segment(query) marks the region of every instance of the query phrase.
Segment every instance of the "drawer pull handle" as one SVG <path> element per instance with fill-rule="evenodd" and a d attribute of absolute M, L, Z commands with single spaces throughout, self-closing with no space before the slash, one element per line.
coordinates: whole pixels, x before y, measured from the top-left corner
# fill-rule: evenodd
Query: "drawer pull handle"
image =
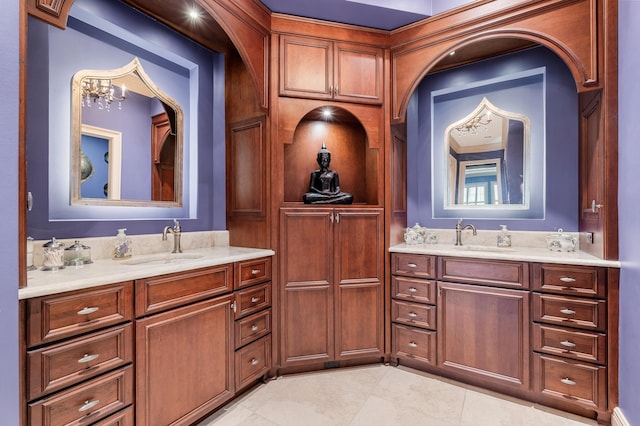
<path fill-rule="evenodd" d="M 252 275 L 258 275 L 260 272 L 260 270 L 258 269 L 253 269 L 251 272 Z"/>
<path fill-rule="evenodd" d="M 413 348 L 417 348 L 418 347 L 417 343 L 416 343 L 412 341 L 408 343 L 409 346 Z"/>
<path fill-rule="evenodd" d="M 254 325 L 251 326 L 251 330 L 254 332 L 258 331 L 259 327 L 258 326 L 254 324 Z"/>
<path fill-rule="evenodd" d="M 414 293 L 418 291 L 417 288 L 413 287 L 409 287 L 411 288 L 408 288 L 408 290 L 410 293 Z"/>
<path fill-rule="evenodd" d="M 576 311 L 566 308 L 562 309 L 561 308 L 560 312 L 567 315 L 573 315 L 577 312 Z"/>
<path fill-rule="evenodd" d="M 90 355 L 88 354 L 84 354 L 82 358 L 78 359 L 77 363 L 87 363 L 92 361 L 98 358 L 99 356 L 99 354 L 94 354 Z"/>
<path fill-rule="evenodd" d="M 570 385 L 572 386 L 577 384 L 576 382 L 568 378 L 564 378 L 560 380 L 563 384 Z"/>
<path fill-rule="evenodd" d="M 406 265 L 410 268 L 416 268 L 417 266 L 417 264 L 413 263 L 409 263 Z"/>
<path fill-rule="evenodd" d="M 567 340 L 560 342 L 560 344 L 566 347 L 573 348 L 577 347 L 576 346 L 576 344 Z"/>
<path fill-rule="evenodd" d="M 414 318 L 418 316 L 418 314 L 414 312 L 409 312 L 408 315 L 409 317 Z"/>
<path fill-rule="evenodd" d="M 256 303 L 260 301 L 262 299 L 259 297 L 252 297 L 251 300 L 252 303 Z"/>
<path fill-rule="evenodd" d="M 576 279 L 575 278 L 567 277 L 561 277 L 560 280 L 561 281 L 565 283 L 572 283 L 576 281 Z"/>
<path fill-rule="evenodd" d="M 84 403 L 78 410 L 79 412 L 83 412 L 91 409 L 101 402 L 98 400 L 88 401 L 88 400 L 84 402 Z"/>
<path fill-rule="evenodd" d="M 254 366 L 258 364 L 259 364 L 259 360 L 255 358 L 252 358 L 251 363 L 252 366 Z"/>
<path fill-rule="evenodd" d="M 100 308 L 98 307 L 86 307 L 77 312 L 77 315 L 86 315 L 97 312 Z"/>

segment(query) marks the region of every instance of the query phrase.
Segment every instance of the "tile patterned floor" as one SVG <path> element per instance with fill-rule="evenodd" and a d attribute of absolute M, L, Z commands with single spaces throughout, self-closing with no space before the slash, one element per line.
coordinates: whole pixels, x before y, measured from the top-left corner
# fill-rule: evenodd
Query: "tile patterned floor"
<path fill-rule="evenodd" d="M 598 425 L 594 421 L 516 399 L 504 396 L 406 368 L 380 365 L 370 365 L 283 376 L 253 389 L 201 422 L 198 426 L 302 426 L 373 426 L 377 425 L 473 426 L 571 426 Z"/>

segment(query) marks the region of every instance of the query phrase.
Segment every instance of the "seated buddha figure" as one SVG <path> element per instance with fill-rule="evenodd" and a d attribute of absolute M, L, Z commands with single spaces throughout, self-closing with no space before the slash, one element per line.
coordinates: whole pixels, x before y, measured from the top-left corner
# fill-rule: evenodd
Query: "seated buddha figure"
<path fill-rule="evenodd" d="M 321 169 L 311 172 L 310 179 L 309 191 L 303 195 L 303 200 L 305 204 L 351 204 L 353 201 L 353 195 L 340 191 L 339 176 L 337 172 L 329 169 L 329 165 L 331 160 L 331 153 L 327 150 L 324 144 L 318 153 L 316 161 Z"/>

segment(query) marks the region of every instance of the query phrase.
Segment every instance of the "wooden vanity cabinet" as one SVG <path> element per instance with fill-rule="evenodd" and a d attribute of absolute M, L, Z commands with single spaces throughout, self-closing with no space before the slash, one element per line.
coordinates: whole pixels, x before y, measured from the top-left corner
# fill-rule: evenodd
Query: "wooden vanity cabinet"
<path fill-rule="evenodd" d="M 262 378 L 266 377 L 272 365 L 272 307 L 271 296 L 272 292 L 271 257 L 236 263 L 236 278 L 235 282 L 236 294 L 234 306 L 235 348 L 235 386 L 237 391 L 242 389 Z"/>
<path fill-rule="evenodd" d="M 234 396 L 234 389 L 233 286 L 233 264 L 136 280 L 136 424 L 148 425 L 191 424 Z"/>
<path fill-rule="evenodd" d="M 282 367 L 383 356 L 383 220 L 382 209 L 376 208 L 281 208 L 281 284 L 279 297 L 282 308 L 281 359 Z"/>
<path fill-rule="evenodd" d="M 617 335 L 615 318 L 610 317 L 617 312 L 617 270 L 603 267 L 539 263 L 402 253 L 391 253 L 391 302 L 392 360 L 439 374 L 586 416 L 608 422 L 617 396 L 616 356 Z"/>
<path fill-rule="evenodd" d="M 25 398 L 27 403 L 26 424 L 37 426 L 77 424 L 118 424 L 114 419 L 122 419 L 121 425 L 133 425 L 130 413 L 134 398 L 134 380 L 132 363 L 134 351 L 133 330 L 133 282 L 125 282 L 86 290 L 74 291 L 29 299 L 21 304 L 25 317 L 25 328 L 27 352 L 25 360 Z"/>
<path fill-rule="evenodd" d="M 280 35 L 279 57 L 280 63 L 279 92 L 281 96 L 300 97 L 310 99 L 322 99 L 371 104 L 381 104 L 383 97 L 383 49 L 375 46 L 335 41 L 327 39 L 289 35 Z"/>
<path fill-rule="evenodd" d="M 609 338 L 607 268 L 569 265 L 541 264 L 533 264 L 533 307 L 532 324 L 534 375 L 534 390 L 546 397 L 564 402 L 569 401 L 584 408 L 603 412 L 607 410 L 607 375 Z"/>

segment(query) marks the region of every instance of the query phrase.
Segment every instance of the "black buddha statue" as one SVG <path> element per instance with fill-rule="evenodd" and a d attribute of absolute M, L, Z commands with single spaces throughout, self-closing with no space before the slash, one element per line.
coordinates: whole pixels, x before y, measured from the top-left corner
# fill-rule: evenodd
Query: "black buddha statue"
<path fill-rule="evenodd" d="M 309 192 L 303 195 L 303 200 L 305 204 L 351 204 L 353 201 L 353 195 L 340 191 L 339 177 L 337 172 L 333 171 L 328 168 L 331 160 L 331 153 L 327 150 L 324 144 L 318 153 L 316 160 L 321 169 L 311 172 L 310 179 Z"/>

